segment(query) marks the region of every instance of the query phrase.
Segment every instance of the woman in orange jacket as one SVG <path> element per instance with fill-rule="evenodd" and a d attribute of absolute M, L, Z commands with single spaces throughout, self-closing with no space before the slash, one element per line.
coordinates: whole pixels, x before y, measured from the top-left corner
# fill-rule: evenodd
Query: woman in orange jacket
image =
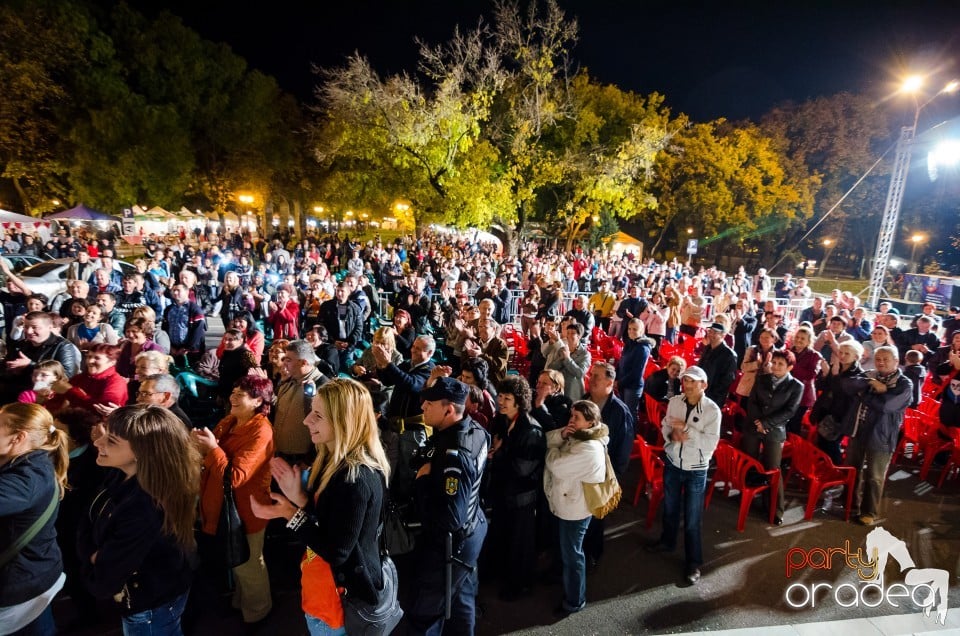
<path fill-rule="evenodd" d="M 224 498 L 223 483 L 224 473 L 229 463 L 232 470 L 231 482 L 238 511 L 246 532 L 251 556 L 246 563 L 233 568 L 235 583 L 233 606 L 241 608 L 245 623 L 255 623 L 266 617 L 272 607 L 269 579 L 263 556 L 263 542 L 267 522 L 255 516 L 251 510 L 251 497 L 263 503 L 272 503 L 269 494 L 271 477 L 269 462 L 274 452 L 272 427 L 267 416 L 273 399 L 272 383 L 264 377 L 248 375 L 238 381 L 229 397 L 230 413 L 213 430 L 199 429 L 194 431 L 194 436 L 203 458 L 200 505 L 203 534 L 216 535 Z"/>

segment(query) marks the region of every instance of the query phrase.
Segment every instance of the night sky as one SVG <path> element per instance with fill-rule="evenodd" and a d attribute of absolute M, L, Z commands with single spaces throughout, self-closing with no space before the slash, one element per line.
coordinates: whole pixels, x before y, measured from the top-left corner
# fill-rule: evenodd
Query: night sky
<path fill-rule="evenodd" d="M 867 93 L 881 101 L 907 69 L 938 69 L 938 85 L 960 74 L 960 2 L 823 2 L 673 2 L 560 0 L 560 6 L 580 23 L 580 38 L 572 57 L 597 79 L 645 94 L 654 91 L 664 94 L 673 110 L 686 112 L 697 119 L 758 117 L 778 102 L 832 94 L 844 90 Z M 366 55 L 382 74 L 416 69 L 415 35 L 435 44 L 448 39 L 455 25 L 471 28 L 482 14 L 489 19 L 491 3 L 472 0 L 316 0 L 256 2 L 131 0 L 132 5 L 151 15 L 165 7 L 209 40 L 226 42 L 251 65 L 277 78 L 283 88 L 308 101 L 316 81 L 310 65 L 337 66 L 354 50 Z M 929 116 L 953 116 L 960 112 L 960 98 L 935 105 Z"/>

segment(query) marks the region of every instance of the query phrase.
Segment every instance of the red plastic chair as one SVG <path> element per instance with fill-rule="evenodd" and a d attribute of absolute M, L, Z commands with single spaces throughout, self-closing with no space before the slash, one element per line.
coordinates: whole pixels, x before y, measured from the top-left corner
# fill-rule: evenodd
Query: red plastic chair
<path fill-rule="evenodd" d="M 833 464 L 828 455 L 806 440 L 792 433 L 788 433 L 788 443 L 791 449 L 791 465 L 786 478 L 787 483 L 796 474 L 809 482 L 810 489 L 804 516 L 806 520 L 812 519 L 817 504 L 824 490 L 841 484 L 846 490 L 845 520 L 849 521 L 856 478 L 856 469 L 852 467 L 838 467 Z"/>
<path fill-rule="evenodd" d="M 944 427 L 946 433 L 950 436 L 951 440 L 950 457 L 946 465 L 942 471 L 937 484 L 938 488 L 942 488 L 946 478 L 956 472 L 960 473 L 960 429 L 953 427 Z"/>
<path fill-rule="evenodd" d="M 733 489 L 741 492 L 741 500 L 737 529 L 740 533 L 744 530 L 746 518 L 755 495 L 765 491 L 769 491 L 769 523 L 773 523 L 776 511 L 776 497 L 781 476 L 778 468 L 766 470 L 758 460 L 735 448 L 726 441 L 721 440 L 714 455 L 717 467 L 715 471 L 705 497 L 705 508 L 709 507 L 713 492 L 718 483 L 723 483 L 729 497 Z M 756 486 L 748 486 L 746 482 L 748 473 L 751 469 L 769 478 L 769 483 Z"/>
<path fill-rule="evenodd" d="M 662 420 L 666 413 L 667 405 L 644 393 L 644 407 L 646 418 L 650 427 L 656 430 L 657 436 L 657 444 L 662 446 L 664 442 L 661 426 Z"/>
<path fill-rule="evenodd" d="M 643 378 L 646 379 L 651 375 L 656 372 L 662 369 L 661 365 L 659 364 L 652 358 L 648 358 L 643 374 Z"/>
<path fill-rule="evenodd" d="M 634 441 L 634 451 L 641 461 L 640 479 L 635 492 L 633 505 L 637 507 L 641 494 L 646 493 L 648 500 L 648 507 L 646 517 L 646 528 L 652 527 L 657 511 L 664 496 L 663 474 L 664 470 L 664 460 L 658 455 L 663 452 L 663 447 L 649 445 L 639 434 Z"/>
<path fill-rule="evenodd" d="M 907 443 L 912 445 L 912 455 L 913 459 L 922 458 L 920 473 L 920 480 L 926 480 L 933 462 L 938 453 L 951 450 L 954 445 L 952 434 L 948 428 L 943 426 L 934 418 L 912 409 L 907 409 L 904 418 L 903 435 L 895 453 L 892 461 L 902 460 L 906 452 Z"/>
<path fill-rule="evenodd" d="M 921 400 L 918 406 L 918 410 L 922 413 L 935 419 L 939 419 L 939 414 L 941 402 L 930 398 L 926 398 Z"/>

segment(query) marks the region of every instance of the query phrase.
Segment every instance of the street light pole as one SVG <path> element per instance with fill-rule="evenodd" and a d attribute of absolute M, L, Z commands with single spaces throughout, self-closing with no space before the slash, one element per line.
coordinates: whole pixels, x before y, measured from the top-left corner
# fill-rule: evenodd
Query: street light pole
<path fill-rule="evenodd" d="M 896 151 L 884 212 L 881 223 L 873 265 L 867 305 L 873 309 L 877 309 L 890 257 L 891 249 L 896 237 L 896 232 L 911 156 L 913 144 L 921 110 L 942 94 L 956 91 L 960 86 L 955 82 L 951 82 L 925 102 L 921 104 L 915 95 L 922 83 L 921 79 L 915 76 L 906 81 L 902 89 L 912 94 L 916 106 L 912 126 L 902 128 Z"/>

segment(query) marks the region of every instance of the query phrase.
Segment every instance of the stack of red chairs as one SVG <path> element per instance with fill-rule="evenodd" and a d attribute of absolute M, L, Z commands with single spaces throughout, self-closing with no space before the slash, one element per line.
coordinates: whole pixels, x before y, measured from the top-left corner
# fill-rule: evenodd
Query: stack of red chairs
<path fill-rule="evenodd" d="M 926 480 L 935 457 L 940 452 L 950 451 L 954 447 L 953 435 L 949 429 L 941 425 L 937 417 L 932 417 L 921 411 L 908 408 L 904 416 L 903 434 L 892 460 L 892 464 L 902 459 L 906 453 L 907 444 L 911 445 L 913 459 L 922 458 L 922 462 L 919 476 L 921 480 Z"/>
<path fill-rule="evenodd" d="M 593 360 L 601 360 L 618 362 L 622 356 L 623 342 L 618 338 L 607 334 L 602 330 L 598 328 L 594 328 L 592 335 L 591 345 L 588 349 Z"/>

